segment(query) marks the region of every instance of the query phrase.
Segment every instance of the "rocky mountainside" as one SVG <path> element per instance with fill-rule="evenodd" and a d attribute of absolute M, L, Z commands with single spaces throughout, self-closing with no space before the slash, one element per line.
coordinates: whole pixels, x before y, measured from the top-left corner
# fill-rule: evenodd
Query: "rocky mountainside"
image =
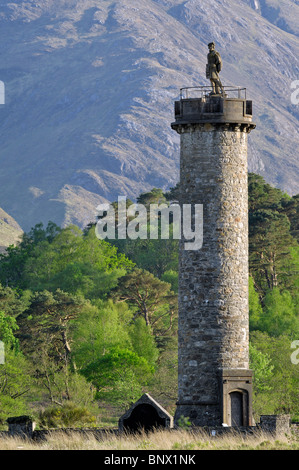
<path fill-rule="evenodd" d="M 4 211 L 0 207 L 0 253 L 5 252 L 5 249 L 10 245 L 16 245 L 20 240 L 21 236 L 23 232 L 21 228 L 17 222 L 10 216 Z"/>
<path fill-rule="evenodd" d="M 178 182 L 179 154 L 179 137 L 169 126 L 173 119 L 174 100 L 178 99 L 180 87 L 208 85 L 205 75 L 207 43 L 214 40 L 223 59 L 222 83 L 247 87 L 247 96 L 254 101 L 254 119 L 258 128 L 249 135 L 249 169 L 265 176 L 267 181 L 292 194 L 299 193 L 297 148 L 298 144 L 298 105 L 291 103 L 292 81 L 299 79 L 298 62 L 298 29 L 299 7 L 297 0 L 140 0 L 38 0 L 2 1 L 0 5 L 0 78 L 5 84 L 5 105 L 0 105 L 0 205 L 19 222 L 24 230 L 29 230 L 34 224 L 51 220 L 62 225 L 72 222 L 82 226 L 93 219 L 97 203 L 124 195 L 133 199 L 140 193 L 153 187 L 169 188 Z"/>

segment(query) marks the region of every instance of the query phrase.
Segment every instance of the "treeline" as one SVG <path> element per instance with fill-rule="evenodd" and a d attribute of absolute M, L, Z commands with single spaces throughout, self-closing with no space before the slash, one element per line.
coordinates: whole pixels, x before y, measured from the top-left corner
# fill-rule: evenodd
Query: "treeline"
<path fill-rule="evenodd" d="M 92 224 L 82 231 L 76 225 L 62 229 L 50 221 L 47 227 L 39 224 L 26 233 L 18 246 L 10 246 L 0 260 L 0 339 L 5 345 L 5 361 L 0 366 L 0 420 L 3 424 L 7 417 L 22 414 L 35 414 L 41 426 L 106 425 L 111 415 L 117 416 L 146 390 L 173 413 L 177 396 L 177 334 L 178 240 L 129 239 L 104 241 L 97 238 Z M 272 413 L 290 413 L 295 418 L 299 418 L 298 388 L 299 368 L 291 359 L 292 345 L 299 337 L 298 291 L 299 237 L 298 223 L 299 196 L 292 197 L 269 185 L 258 175 L 249 174 L 250 305 L 251 365 L 255 373 L 255 394 L 254 407 L 256 415 Z M 155 187 L 151 192 L 140 195 L 137 201 L 147 206 L 152 203 L 168 203 L 177 197 L 177 187 L 165 193 Z"/>

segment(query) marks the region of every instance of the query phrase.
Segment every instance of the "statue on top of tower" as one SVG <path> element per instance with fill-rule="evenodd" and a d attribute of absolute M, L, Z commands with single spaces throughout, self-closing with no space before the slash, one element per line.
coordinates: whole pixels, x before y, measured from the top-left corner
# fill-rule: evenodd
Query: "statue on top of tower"
<path fill-rule="evenodd" d="M 207 56 L 208 63 L 206 65 L 206 78 L 210 79 L 212 87 L 212 91 L 211 95 L 217 95 L 221 94 L 224 95 L 224 90 L 220 79 L 219 74 L 222 68 L 222 62 L 220 54 L 215 50 L 215 44 L 216 43 L 212 42 L 208 44 L 209 52 Z"/>

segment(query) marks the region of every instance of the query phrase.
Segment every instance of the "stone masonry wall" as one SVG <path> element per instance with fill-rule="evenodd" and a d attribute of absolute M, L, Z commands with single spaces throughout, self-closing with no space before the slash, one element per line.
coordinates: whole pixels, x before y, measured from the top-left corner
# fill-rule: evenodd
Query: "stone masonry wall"
<path fill-rule="evenodd" d="M 247 182 L 247 133 L 237 128 L 230 129 L 226 126 L 214 126 L 210 124 L 195 124 L 181 127 L 181 204 L 203 204 L 203 247 L 196 251 L 183 249 L 184 240 L 181 241 L 179 273 L 179 396 L 176 417 L 182 414 L 190 417 L 195 425 L 221 424 L 221 417 L 218 373 L 218 369 L 249 369 L 248 314 L 248 205 Z"/>

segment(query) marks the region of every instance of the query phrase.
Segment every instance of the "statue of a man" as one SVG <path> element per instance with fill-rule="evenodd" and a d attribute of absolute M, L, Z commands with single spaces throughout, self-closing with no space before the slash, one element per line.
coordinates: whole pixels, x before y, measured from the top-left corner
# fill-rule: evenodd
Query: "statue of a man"
<path fill-rule="evenodd" d="M 215 44 L 216 43 L 212 42 L 208 44 L 209 52 L 207 56 L 208 62 L 206 66 L 206 78 L 210 79 L 212 87 L 212 94 L 224 94 L 224 90 L 221 82 L 219 77 L 219 73 L 222 67 L 222 62 L 220 54 L 215 50 Z"/>

